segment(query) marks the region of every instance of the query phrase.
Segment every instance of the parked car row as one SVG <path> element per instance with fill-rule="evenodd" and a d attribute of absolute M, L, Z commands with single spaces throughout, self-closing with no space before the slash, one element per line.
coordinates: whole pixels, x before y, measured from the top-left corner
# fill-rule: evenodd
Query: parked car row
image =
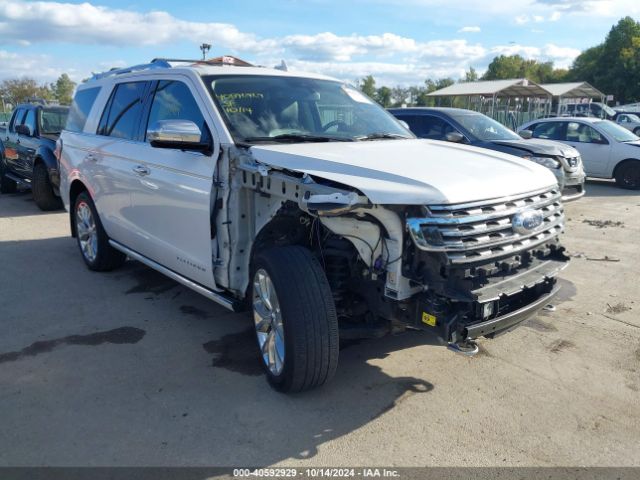
<path fill-rule="evenodd" d="M 404 108 L 390 110 L 396 117 L 406 122 L 414 134 L 421 138 L 462 143 L 510 154 L 532 161 L 548 168 L 553 172 L 563 193 L 564 202 L 582 197 L 585 192 L 584 188 L 585 176 L 579 152 L 575 149 L 554 141 L 525 139 L 486 115 L 468 110 L 452 108 Z"/>
<path fill-rule="evenodd" d="M 563 198 L 566 202 L 583 196 L 585 176 L 596 178 L 614 179 L 621 188 L 640 189 L 640 139 L 633 131 L 640 133 L 640 127 L 635 127 L 636 116 L 631 114 L 617 116 L 617 123 L 593 117 L 559 117 L 538 119 L 522 125 L 518 130 L 519 136 L 499 123 L 482 114 L 468 110 L 451 108 L 404 108 L 389 110 L 398 118 L 406 122 L 414 133 L 419 137 L 467 144 L 520 156 L 545 166 L 553 171 L 563 192 Z"/>

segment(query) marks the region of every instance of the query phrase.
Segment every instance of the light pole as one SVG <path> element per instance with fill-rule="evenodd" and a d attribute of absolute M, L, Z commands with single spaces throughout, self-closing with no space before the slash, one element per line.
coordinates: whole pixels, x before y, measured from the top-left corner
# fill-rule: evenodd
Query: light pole
<path fill-rule="evenodd" d="M 207 52 L 211 49 L 211 44 L 204 43 L 199 47 L 202 52 L 202 60 L 205 61 Z"/>

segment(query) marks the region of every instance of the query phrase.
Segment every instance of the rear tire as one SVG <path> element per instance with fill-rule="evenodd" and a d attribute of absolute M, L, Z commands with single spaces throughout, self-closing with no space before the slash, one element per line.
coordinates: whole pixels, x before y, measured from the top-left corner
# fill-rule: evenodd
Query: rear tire
<path fill-rule="evenodd" d="M 32 193 L 36 204 L 41 210 L 46 211 L 56 210 L 62 208 L 62 204 L 61 200 L 54 192 L 49 176 L 47 167 L 43 163 L 39 163 L 34 166 L 32 185 Z"/>
<path fill-rule="evenodd" d="M 622 188 L 632 190 L 640 190 L 640 161 L 628 161 L 616 169 L 615 180 L 617 185 Z"/>
<path fill-rule="evenodd" d="M 126 255 L 112 247 L 109 243 L 109 239 L 101 223 L 93 201 L 88 193 L 85 191 L 79 194 L 75 200 L 72 212 L 74 225 L 76 229 L 76 237 L 79 248 L 84 261 L 88 268 L 95 271 L 109 271 L 119 267 L 126 261 Z"/>
<path fill-rule="evenodd" d="M 4 159 L 0 158 L 0 193 L 4 194 L 13 193 L 17 192 L 17 183 L 10 179 L 5 176 L 5 171 L 6 167 L 4 161 Z"/>
<path fill-rule="evenodd" d="M 272 387 L 282 392 L 298 392 L 319 387 L 331 379 L 337 369 L 339 349 L 338 321 L 333 297 L 326 276 L 319 263 L 309 250 L 298 246 L 273 248 L 257 254 L 252 265 L 251 302 L 262 366 Z M 270 354 L 277 355 L 279 360 L 270 361 Z M 269 352 L 269 345 L 273 345 L 274 352 Z M 266 302 L 264 291 L 273 292 L 266 295 Z"/>

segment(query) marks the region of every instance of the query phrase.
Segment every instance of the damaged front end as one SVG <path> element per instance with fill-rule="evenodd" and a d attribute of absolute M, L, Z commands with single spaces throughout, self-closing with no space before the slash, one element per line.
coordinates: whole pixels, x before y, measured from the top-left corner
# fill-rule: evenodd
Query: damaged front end
<path fill-rule="evenodd" d="M 461 205 L 428 206 L 407 219 L 407 227 L 411 241 L 407 245 L 402 273 L 416 283 L 425 286 L 425 290 L 416 296 L 411 323 L 416 327 L 434 331 L 447 342 L 459 343 L 482 336 L 490 337 L 511 328 L 532 316 L 549 302 L 559 290 L 556 281 L 557 274 L 567 266 L 568 259 L 557 238 L 564 228 L 564 215 L 560 192 L 556 189 L 548 189 L 523 195 Z"/>

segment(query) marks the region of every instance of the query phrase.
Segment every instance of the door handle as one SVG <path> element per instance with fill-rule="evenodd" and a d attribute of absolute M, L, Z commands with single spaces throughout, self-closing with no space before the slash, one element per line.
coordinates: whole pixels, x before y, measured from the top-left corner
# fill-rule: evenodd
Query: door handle
<path fill-rule="evenodd" d="M 149 169 L 144 166 L 140 165 L 137 166 L 133 168 L 133 170 L 135 173 L 141 176 L 145 176 L 150 174 L 150 173 Z"/>

